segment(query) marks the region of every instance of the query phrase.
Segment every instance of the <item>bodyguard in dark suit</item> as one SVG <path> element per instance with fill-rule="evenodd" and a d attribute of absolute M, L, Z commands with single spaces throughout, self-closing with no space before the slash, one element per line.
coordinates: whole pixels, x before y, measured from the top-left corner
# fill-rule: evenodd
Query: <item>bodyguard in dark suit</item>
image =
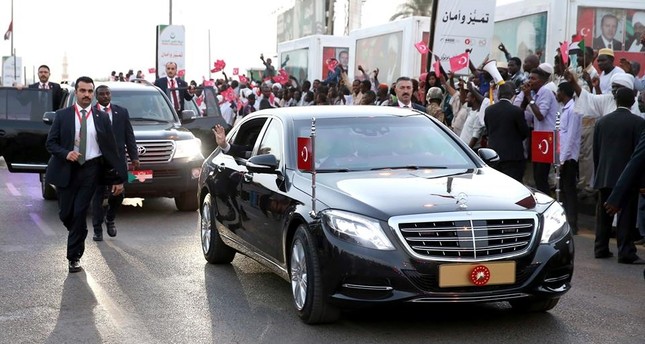
<path fill-rule="evenodd" d="M 488 135 L 488 146 L 496 151 L 499 157 L 499 162 L 492 166 L 499 171 L 515 179 L 521 183 L 523 178 L 526 165 L 525 159 L 523 142 L 530 132 L 524 117 L 524 113 L 519 107 L 512 105 L 511 100 L 515 94 L 514 84 L 510 83 L 506 83 L 498 87 L 500 100 L 496 103 L 487 107 L 485 111 L 484 120 Z"/>
<path fill-rule="evenodd" d="M 193 92 L 192 90 L 185 81 L 176 76 L 177 74 L 177 64 L 174 62 L 168 62 L 166 65 L 166 77 L 159 78 L 154 83 L 154 85 L 160 88 L 163 92 L 167 94 L 177 112 L 179 113 L 184 110 L 184 104 L 183 100 L 191 100 L 193 96 Z M 175 89 L 170 92 L 169 89 Z"/>
<path fill-rule="evenodd" d="M 46 65 L 41 65 L 38 69 L 39 82 L 34 83 L 29 85 L 28 88 L 35 89 L 51 90 L 52 101 L 53 105 L 53 110 L 56 110 L 60 108 L 62 99 L 62 91 L 61 86 L 57 83 L 49 82 L 50 72 L 50 68 Z M 51 111 L 48 108 L 47 111 Z"/>
<path fill-rule="evenodd" d="M 45 182 L 54 185 L 57 190 L 59 202 L 59 217 L 68 230 L 67 251 L 67 258 L 69 262 L 69 272 L 81 272 L 80 259 L 84 252 L 84 242 L 87 235 L 86 215 L 91 200 L 99 182 L 112 185 L 111 192 L 116 195 L 122 192 L 125 179 L 123 172 L 119 167 L 121 163 L 108 115 L 91 107 L 94 85 L 93 80 L 88 77 L 79 77 L 75 84 L 76 103 L 72 106 L 57 111 L 46 142 L 46 148 L 51 155 L 46 172 Z"/>
<path fill-rule="evenodd" d="M 630 109 L 635 100 L 633 90 L 622 86 L 615 93 L 617 110 L 602 117 L 596 123 L 594 132 L 593 155 L 595 170 L 594 188 L 599 190 L 599 197 L 596 210 L 595 258 L 607 258 L 613 256 L 609 249 L 609 240 L 613 217 L 604 211 L 604 206 L 638 143 L 642 131 L 645 127 L 645 120 L 631 113 Z M 618 248 L 618 262 L 630 264 L 638 259 L 632 233 L 636 225 L 637 192 L 630 192 L 625 198 L 625 206 L 618 215 L 616 236 Z"/>
<path fill-rule="evenodd" d="M 129 113 L 127 109 L 111 103 L 111 91 L 106 85 L 101 85 L 96 88 L 97 110 L 107 113 L 110 119 L 120 159 L 119 170 L 122 175 L 127 176 L 127 168 L 126 149 L 135 169 L 139 169 L 139 160 L 136 142 L 132 126 L 130 122 Z M 109 192 L 110 185 L 99 185 L 97 188 L 92 200 L 92 222 L 94 230 L 93 241 L 102 241 L 103 237 L 102 232 L 102 225 L 105 219 L 108 235 L 112 237 L 116 236 L 117 232 L 115 221 L 116 213 L 122 202 L 125 192 L 115 196 Z M 107 196 L 107 208 L 103 207 L 103 202 Z"/>
<path fill-rule="evenodd" d="M 633 194 L 640 192 L 642 198 L 645 193 L 645 167 L 645 129 L 641 133 L 639 142 L 635 149 L 627 165 L 621 174 L 604 206 L 607 212 L 610 216 L 614 215 L 625 207 Z M 645 260 L 639 258 L 631 263 L 645 264 Z"/>
<path fill-rule="evenodd" d="M 390 104 L 390 106 L 405 108 L 412 108 L 419 111 L 425 113 L 426 109 L 421 105 L 412 102 L 413 86 L 412 80 L 408 77 L 403 76 L 398 78 L 395 84 L 395 91 L 397 98 L 397 102 Z"/>

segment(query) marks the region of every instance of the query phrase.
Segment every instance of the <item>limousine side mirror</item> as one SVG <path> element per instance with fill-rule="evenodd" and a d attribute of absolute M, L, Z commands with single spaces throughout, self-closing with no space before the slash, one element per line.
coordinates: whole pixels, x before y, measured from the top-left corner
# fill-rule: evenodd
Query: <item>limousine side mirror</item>
<path fill-rule="evenodd" d="M 488 164 L 492 162 L 496 162 L 499 161 L 499 157 L 495 150 L 488 148 L 479 148 L 477 152 L 479 156 L 482 160 Z"/>
<path fill-rule="evenodd" d="M 56 116 L 56 112 L 52 111 L 47 111 L 49 112 L 45 112 L 43 116 L 43 122 L 48 125 L 52 125 L 54 120 Z"/>
<path fill-rule="evenodd" d="M 194 110 L 182 110 L 180 114 L 180 121 L 183 123 L 190 123 L 194 121 L 196 117 Z"/>
<path fill-rule="evenodd" d="M 247 171 L 255 173 L 263 173 L 278 174 L 278 168 L 279 164 L 277 160 L 275 155 L 271 154 L 263 154 L 251 157 L 246 163 Z"/>

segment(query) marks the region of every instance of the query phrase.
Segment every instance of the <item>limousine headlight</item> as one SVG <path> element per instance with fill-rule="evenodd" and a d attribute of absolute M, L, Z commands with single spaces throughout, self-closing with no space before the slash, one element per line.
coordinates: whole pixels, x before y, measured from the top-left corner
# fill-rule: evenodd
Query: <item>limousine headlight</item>
<path fill-rule="evenodd" d="M 197 138 L 187 140 L 183 140 L 175 141 L 176 147 L 174 158 L 192 158 L 199 157 L 203 158 L 201 151 L 201 141 Z"/>
<path fill-rule="evenodd" d="M 562 206 L 557 201 L 552 203 L 544 213 L 544 227 L 542 232 L 541 243 L 551 243 L 559 240 L 569 232 L 569 226 L 566 220 L 566 215 Z"/>
<path fill-rule="evenodd" d="M 327 210 L 322 212 L 323 219 L 327 227 L 332 231 L 334 235 L 344 240 L 369 248 L 381 250 L 395 250 L 394 246 L 385 234 L 379 222 L 373 219 L 352 213 L 338 210 Z"/>

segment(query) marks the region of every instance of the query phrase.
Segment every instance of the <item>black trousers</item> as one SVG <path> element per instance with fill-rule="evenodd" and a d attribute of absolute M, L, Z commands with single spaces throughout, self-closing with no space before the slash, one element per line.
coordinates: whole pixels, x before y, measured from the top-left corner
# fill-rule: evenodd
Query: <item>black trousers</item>
<path fill-rule="evenodd" d="M 636 223 L 637 205 L 638 194 L 636 190 L 629 196 L 625 205 L 617 215 L 617 223 L 616 238 L 618 249 L 618 258 L 630 261 L 636 259 L 637 255 L 633 236 Z M 608 215 L 603 206 L 612 191 L 612 188 L 600 188 L 598 194 L 598 202 L 596 208 L 596 233 L 594 251 L 596 255 L 602 255 L 609 252 L 609 244 L 611 228 L 612 228 L 613 216 Z"/>
<path fill-rule="evenodd" d="M 550 188 L 548 180 L 551 164 L 547 163 L 538 163 L 534 162 L 533 165 L 534 181 L 537 189 L 545 194 L 550 195 Z"/>
<path fill-rule="evenodd" d="M 559 183 L 561 191 L 560 197 L 564 207 L 567 219 L 573 233 L 577 233 L 578 229 L 578 208 L 577 189 L 578 161 L 571 159 L 564 162 L 560 169 L 560 179 Z"/>
<path fill-rule="evenodd" d="M 91 159 L 81 166 L 74 163 L 71 171 L 70 182 L 66 188 L 57 187 L 59 206 L 59 217 L 68 231 L 67 250 L 67 260 L 78 260 L 83 256 L 85 245 L 85 241 L 87 234 L 87 225 L 86 221 L 87 213 L 92 198 L 96 189 L 101 168 L 100 159 Z"/>
<path fill-rule="evenodd" d="M 523 159 L 519 161 L 503 161 L 499 162 L 493 166 L 495 169 L 513 178 L 523 184 L 523 178 L 526 167 L 526 163 Z"/>
<path fill-rule="evenodd" d="M 117 212 L 121 205 L 124 198 L 124 193 L 114 196 L 111 192 L 111 185 L 98 185 L 92 199 L 92 222 L 95 234 L 102 233 L 102 224 L 104 220 L 108 223 L 114 222 Z M 107 206 L 104 206 L 104 202 L 107 198 Z"/>

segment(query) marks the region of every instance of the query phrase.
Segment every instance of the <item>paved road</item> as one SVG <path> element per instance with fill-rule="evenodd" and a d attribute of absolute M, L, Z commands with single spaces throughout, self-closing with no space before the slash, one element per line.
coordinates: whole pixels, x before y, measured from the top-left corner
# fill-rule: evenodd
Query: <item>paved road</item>
<path fill-rule="evenodd" d="M 57 202 L 41 200 L 37 175 L 9 174 L 0 158 L 0 343 L 444 343 L 645 343 L 645 284 L 642 266 L 619 265 L 615 260 L 597 260 L 592 258 L 593 237 L 586 229 L 575 240 L 577 252 L 573 288 L 550 313 L 517 315 L 504 303 L 469 306 L 461 305 L 405 307 L 348 313 L 336 324 L 311 327 L 300 322 L 292 308 L 289 285 L 250 259 L 238 255 L 230 266 L 212 266 L 204 261 L 199 247 L 198 214 L 177 212 L 171 199 L 144 200 L 143 207 L 125 207 L 118 221 L 118 237 L 95 243 L 88 238 L 86 252 L 82 261 L 85 272 L 68 275 L 65 257 L 66 232 L 57 218 Z M 640 253 L 645 258 L 645 249 L 641 246 Z"/>

